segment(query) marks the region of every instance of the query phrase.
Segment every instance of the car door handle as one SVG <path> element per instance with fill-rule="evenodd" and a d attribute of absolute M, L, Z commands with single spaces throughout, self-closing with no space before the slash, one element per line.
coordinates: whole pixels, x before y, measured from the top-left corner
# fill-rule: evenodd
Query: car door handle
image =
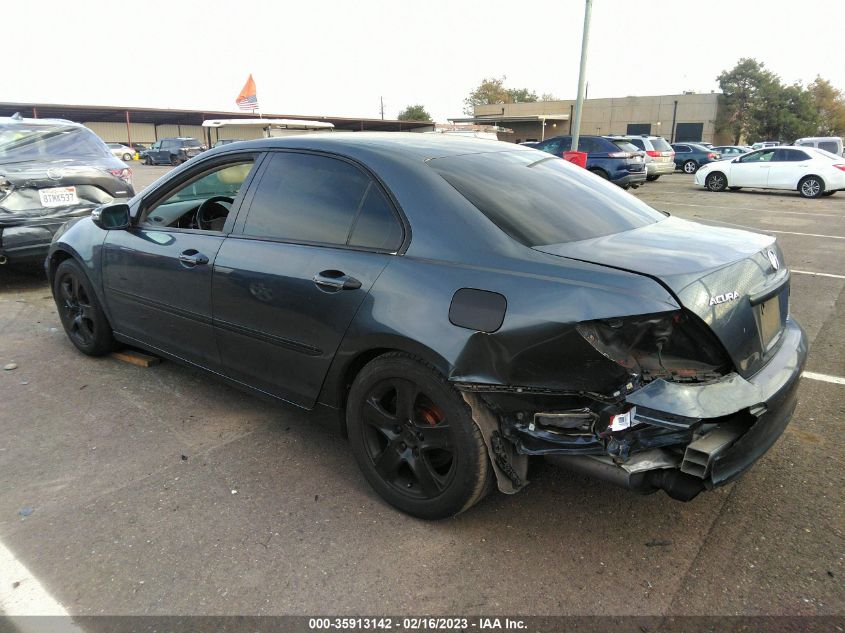
<path fill-rule="evenodd" d="M 199 265 L 205 265 L 209 263 L 209 258 L 203 254 L 194 249 L 188 249 L 180 254 L 178 260 L 184 265 L 188 267 L 193 267 Z"/>
<path fill-rule="evenodd" d="M 314 275 L 312 279 L 315 284 L 323 290 L 327 290 L 332 292 L 342 290 L 353 290 L 361 288 L 361 282 L 353 277 L 347 275 L 341 271 L 333 270 L 326 270 Z"/>

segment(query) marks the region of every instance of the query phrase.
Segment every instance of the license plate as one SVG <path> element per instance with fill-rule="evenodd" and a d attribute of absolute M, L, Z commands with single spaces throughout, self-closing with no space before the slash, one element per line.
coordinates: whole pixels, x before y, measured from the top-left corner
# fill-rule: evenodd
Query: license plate
<path fill-rule="evenodd" d="M 759 313 L 760 333 L 764 348 L 768 348 L 780 331 L 782 323 L 781 320 L 779 296 L 774 296 L 758 306 Z"/>
<path fill-rule="evenodd" d="M 74 186 L 69 187 L 60 187 L 41 189 L 39 191 L 40 200 L 43 207 L 59 207 L 79 204 L 79 200 Z"/>

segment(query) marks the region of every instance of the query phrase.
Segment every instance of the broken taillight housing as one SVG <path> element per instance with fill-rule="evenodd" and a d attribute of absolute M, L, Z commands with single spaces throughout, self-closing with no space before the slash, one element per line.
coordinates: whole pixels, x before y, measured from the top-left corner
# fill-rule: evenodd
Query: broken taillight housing
<path fill-rule="evenodd" d="M 131 179 L 132 173 L 131 169 L 125 167 L 120 169 L 109 169 L 108 171 L 114 176 L 122 180 L 128 184 L 131 184 Z"/>
<path fill-rule="evenodd" d="M 646 382 L 659 378 L 682 382 L 700 382 L 715 379 L 731 371 L 731 362 L 722 345 L 705 324 L 685 310 L 662 313 L 583 322 L 577 326 L 577 330 L 591 346 L 607 358 L 642 378 Z"/>

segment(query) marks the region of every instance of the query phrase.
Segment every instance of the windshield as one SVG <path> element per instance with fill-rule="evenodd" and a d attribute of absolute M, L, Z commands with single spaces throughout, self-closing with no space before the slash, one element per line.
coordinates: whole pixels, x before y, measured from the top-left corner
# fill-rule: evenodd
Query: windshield
<path fill-rule="evenodd" d="M 665 139 L 661 138 L 652 138 L 650 140 L 655 151 L 672 151 L 672 147 Z"/>
<path fill-rule="evenodd" d="M 0 162 L 19 162 L 37 160 L 52 160 L 68 158 L 93 158 L 112 157 L 103 142 L 87 129 L 73 125 L 61 125 L 13 123 L 11 124 L 0 124 Z"/>
<path fill-rule="evenodd" d="M 528 246 L 536 246 L 584 240 L 634 229 L 663 220 L 665 216 L 619 188 L 557 157 L 545 156 L 535 151 L 515 151 L 461 155 L 430 160 L 428 164 L 481 212 L 509 236 Z"/>

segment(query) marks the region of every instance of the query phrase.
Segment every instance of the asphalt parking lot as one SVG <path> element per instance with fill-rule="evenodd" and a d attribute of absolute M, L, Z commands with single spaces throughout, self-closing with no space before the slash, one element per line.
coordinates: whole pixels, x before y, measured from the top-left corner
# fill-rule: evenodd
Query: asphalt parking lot
<path fill-rule="evenodd" d="M 773 449 L 739 481 L 683 505 L 661 493 L 644 497 L 540 464 L 532 472 L 532 485 L 512 498 L 497 493 L 456 519 L 427 524 L 396 512 L 379 499 L 360 475 L 343 439 L 309 420 L 308 416 L 246 395 L 171 362 L 145 369 L 108 358 L 94 359 L 79 354 L 63 334 L 43 273 L 36 268 L 0 268 L 0 366 L 14 361 L 18 368 L 0 372 L 0 542 L 31 575 L 0 582 L 40 583 L 70 614 L 523 614 L 686 615 L 740 614 L 839 615 L 845 614 L 845 514 L 843 510 L 845 385 L 805 377 L 795 418 Z M 845 377 L 845 194 L 805 201 L 795 193 L 742 192 L 714 194 L 693 186 L 692 176 L 677 174 L 646 185 L 634 194 L 657 208 L 687 219 L 739 225 L 776 234 L 793 271 L 791 309 L 812 341 L 807 371 L 833 377 Z M 147 185 L 168 169 L 133 165 L 137 186 Z"/>

